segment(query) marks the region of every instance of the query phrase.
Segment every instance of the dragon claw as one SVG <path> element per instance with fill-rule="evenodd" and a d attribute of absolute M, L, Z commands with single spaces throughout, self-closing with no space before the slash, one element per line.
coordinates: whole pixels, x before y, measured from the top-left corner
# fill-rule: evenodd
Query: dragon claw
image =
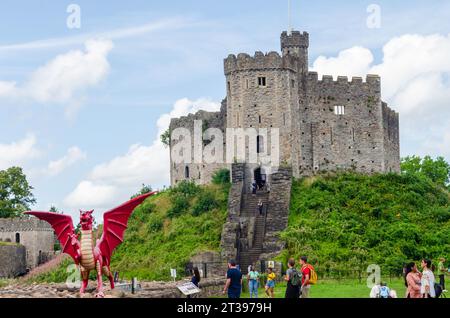
<path fill-rule="evenodd" d="M 104 298 L 105 296 L 106 295 L 102 292 L 98 292 L 95 296 L 95 298 Z"/>

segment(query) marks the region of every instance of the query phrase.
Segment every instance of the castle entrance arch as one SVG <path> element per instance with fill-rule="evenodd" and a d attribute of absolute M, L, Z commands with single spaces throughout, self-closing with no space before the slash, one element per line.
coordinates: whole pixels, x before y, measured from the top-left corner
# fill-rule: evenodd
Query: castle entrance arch
<path fill-rule="evenodd" d="M 264 169 L 260 168 L 258 168 L 254 170 L 254 179 L 259 189 L 261 189 L 266 185 L 267 181 L 267 175 Z"/>

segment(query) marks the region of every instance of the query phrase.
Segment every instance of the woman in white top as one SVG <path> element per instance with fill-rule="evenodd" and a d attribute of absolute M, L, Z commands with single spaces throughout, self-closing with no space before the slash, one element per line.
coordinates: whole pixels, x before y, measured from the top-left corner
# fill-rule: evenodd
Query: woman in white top
<path fill-rule="evenodd" d="M 421 292 L 423 298 L 434 298 L 435 296 L 435 291 L 434 287 L 435 283 L 435 278 L 433 273 L 431 269 L 431 260 L 425 259 L 423 259 L 421 264 L 423 269 L 421 281 L 421 288 L 420 292 Z"/>

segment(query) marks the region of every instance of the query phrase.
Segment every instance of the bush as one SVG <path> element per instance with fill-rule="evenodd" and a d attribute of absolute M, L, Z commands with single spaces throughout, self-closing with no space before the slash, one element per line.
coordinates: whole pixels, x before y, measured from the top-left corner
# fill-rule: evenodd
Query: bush
<path fill-rule="evenodd" d="M 226 169 L 222 169 L 218 171 L 213 175 L 212 180 L 213 184 L 219 185 L 228 184 L 231 182 L 230 177 L 230 170 Z"/>
<path fill-rule="evenodd" d="M 212 192 L 204 192 L 198 199 L 196 203 L 193 207 L 192 209 L 192 213 L 194 216 L 198 216 L 204 213 L 210 212 L 211 211 L 219 206 L 219 204 L 216 200 Z"/>

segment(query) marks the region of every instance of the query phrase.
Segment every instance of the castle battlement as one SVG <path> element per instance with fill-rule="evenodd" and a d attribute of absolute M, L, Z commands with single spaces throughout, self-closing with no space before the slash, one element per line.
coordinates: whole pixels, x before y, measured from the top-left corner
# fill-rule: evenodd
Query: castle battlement
<path fill-rule="evenodd" d="M 272 70 L 277 69 L 297 71 L 298 67 L 298 61 L 295 57 L 288 55 L 282 56 L 277 52 L 272 51 L 266 54 L 260 52 L 256 52 L 254 56 L 250 56 L 249 54 L 243 53 L 238 54 L 238 56 L 232 54 L 227 57 L 224 61 L 224 65 L 225 75 L 235 72 L 244 71 Z"/>
<path fill-rule="evenodd" d="M 0 233 L 5 232 L 10 232 L 33 231 L 48 231 L 53 232 L 52 227 L 46 222 L 40 220 L 36 218 L 27 219 L 17 218 L 10 218 L 6 219 L 0 219 Z"/>
<path fill-rule="evenodd" d="M 290 35 L 289 36 L 288 32 L 284 31 L 281 35 L 281 44 L 282 52 L 284 48 L 293 48 L 297 47 L 304 48 L 308 48 L 309 46 L 309 34 L 306 32 L 292 31 Z"/>
<path fill-rule="evenodd" d="M 317 72 L 308 72 L 308 80 L 313 83 L 319 83 L 319 84 L 323 83 L 332 84 L 330 83 L 339 84 L 350 84 L 355 85 L 368 84 L 378 88 L 381 84 L 381 80 L 380 76 L 371 74 L 367 75 L 364 82 L 362 77 L 352 77 L 350 82 L 347 76 L 338 76 L 335 81 L 333 75 L 323 75 L 320 81 Z"/>

